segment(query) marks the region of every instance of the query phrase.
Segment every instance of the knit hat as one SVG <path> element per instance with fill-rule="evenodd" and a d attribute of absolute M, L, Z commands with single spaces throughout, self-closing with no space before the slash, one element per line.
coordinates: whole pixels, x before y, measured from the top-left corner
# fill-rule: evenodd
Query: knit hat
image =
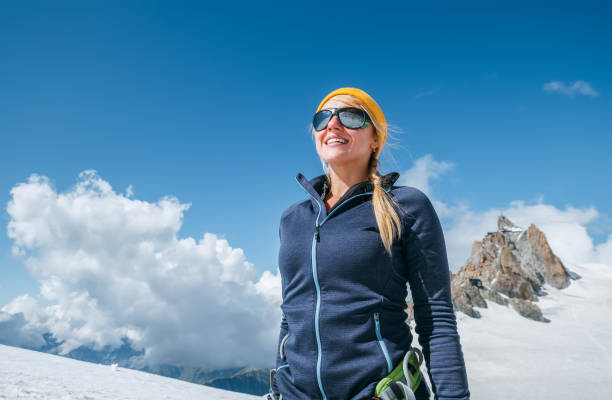
<path fill-rule="evenodd" d="M 380 143 L 376 150 L 375 156 L 377 159 L 386 140 L 387 132 L 386 120 L 381 108 L 369 94 L 362 90 L 357 88 L 346 87 L 337 89 L 328 94 L 321 102 L 317 108 L 316 112 L 320 111 L 324 104 L 331 98 L 337 95 L 350 95 L 359 99 L 364 103 L 371 117 L 381 124 L 382 124 L 384 131 L 377 131 L 377 135 L 379 138 Z"/>

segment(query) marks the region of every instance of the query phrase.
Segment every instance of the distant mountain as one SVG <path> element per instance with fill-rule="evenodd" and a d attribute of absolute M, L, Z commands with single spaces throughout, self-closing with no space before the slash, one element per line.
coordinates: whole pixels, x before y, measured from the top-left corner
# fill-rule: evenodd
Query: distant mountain
<path fill-rule="evenodd" d="M 121 347 L 115 348 L 111 348 L 110 346 L 106 346 L 100 350 L 94 350 L 86 346 L 81 346 L 73 350 L 66 354 L 67 357 L 83 361 L 109 365 L 115 363 L 121 366 L 129 367 L 131 358 L 144 354 L 144 350 L 139 351 L 133 350 L 127 338 L 123 338 Z M 54 340 L 50 334 L 46 334 L 45 338 L 48 344 L 53 343 L 59 344 Z M 51 348 L 41 350 L 54 354 L 57 354 L 57 347 L 49 347 Z"/>
<path fill-rule="evenodd" d="M 141 370 L 165 376 L 227 390 L 256 395 L 262 395 L 269 392 L 269 369 L 264 369 L 252 367 L 246 367 L 222 369 L 210 369 L 191 367 L 184 367 L 168 365 L 162 365 L 154 368 L 146 368 Z"/>
<path fill-rule="evenodd" d="M 517 226 L 504 216 L 499 216 L 498 221 L 498 230 L 487 234 L 480 242 L 474 242 L 471 255 L 464 266 L 451 277 L 451 284 L 454 308 L 474 318 L 479 318 L 480 314 L 474 307 L 487 308 L 487 299 L 501 305 L 509 305 L 522 316 L 538 321 L 547 322 L 536 302 L 539 296 L 547 294 L 542 290 L 545 284 L 558 289 L 566 288 L 570 283 L 570 273 L 551 249 L 544 234 L 532 223 L 526 230 Z"/>
<path fill-rule="evenodd" d="M 519 227 L 503 216 L 498 217 L 498 231 L 487 233 L 482 240 L 473 242 L 471 256 L 455 275 L 451 273 L 451 288 L 454 309 L 474 318 L 480 318 L 480 312 L 474 308 L 487 308 L 487 300 L 505 306 L 510 306 L 523 317 L 542 322 L 548 322 L 537 303 L 539 297 L 547 294 L 543 289 L 545 284 L 560 290 L 569 286 L 572 278 L 577 279 L 577 275 L 572 275 L 550 248 L 544 233 L 533 224 L 526 229 Z M 412 318 L 413 301 L 409 301 L 407 309 L 409 322 Z"/>
<path fill-rule="evenodd" d="M 269 370 L 251 367 L 247 367 L 240 370 L 229 377 L 212 379 L 204 383 L 208 386 L 245 393 L 260 395 L 262 395 L 269 392 Z"/>

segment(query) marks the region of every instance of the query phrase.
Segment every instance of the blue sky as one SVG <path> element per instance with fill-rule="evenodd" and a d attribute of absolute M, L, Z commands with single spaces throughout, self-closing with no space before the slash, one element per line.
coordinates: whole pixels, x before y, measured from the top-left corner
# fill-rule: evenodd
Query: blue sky
<path fill-rule="evenodd" d="M 11 256 L 12 240 L 6 235 L 10 189 L 34 173 L 48 177 L 57 192 L 70 191 L 82 171 L 92 169 L 117 192 L 133 191 L 133 198 L 154 203 L 167 194 L 192 205 L 185 213 L 179 236 L 201 238 L 206 231 L 225 237 L 233 248 L 241 248 L 258 273 L 276 269 L 279 216 L 287 206 L 305 196 L 293 178 L 299 171 L 310 178 L 323 173 L 307 128 L 319 100 L 336 87 L 353 86 L 366 90 L 378 101 L 393 127 L 396 146 L 383 149 L 381 171 L 410 171 L 424 155 L 451 166 L 430 182 L 433 195 L 446 204 L 466 204 L 475 212 L 507 207 L 511 201 L 542 202 L 555 207 L 595 208 L 599 216 L 585 226 L 594 243 L 603 243 L 612 231 L 611 173 L 612 125 L 612 4 L 608 2 L 477 2 L 433 2 L 417 5 L 395 2 L 264 4 L 180 2 L 35 2 L 1 2 L 0 7 L 0 201 L 3 205 L 0 241 L 0 306 L 24 292 L 36 297 L 39 286 L 18 258 Z"/>

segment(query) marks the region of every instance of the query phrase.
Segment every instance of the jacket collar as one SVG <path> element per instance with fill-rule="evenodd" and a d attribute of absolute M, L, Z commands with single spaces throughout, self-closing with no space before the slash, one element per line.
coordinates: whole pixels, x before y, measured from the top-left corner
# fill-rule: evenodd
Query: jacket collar
<path fill-rule="evenodd" d="M 341 203 L 345 199 L 357 194 L 365 193 L 374 190 L 374 184 L 368 181 L 360 182 L 355 184 L 348 189 L 338 201 L 337 203 Z M 388 190 L 395 182 L 399 178 L 399 173 L 395 172 L 390 173 L 382 177 L 382 186 L 384 190 Z M 317 190 L 323 200 L 329 190 L 329 185 L 323 174 L 322 182 L 322 191 Z"/>
<path fill-rule="evenodd" d="M 316 201 L 323 210 L 325 210 L 323 200 L 328 188 L 325 174 L 320 175 L 308 180 L 302 173 L 298 173 L 296 177 L 297 182 L 311 195 L 313 201 Z M 368 181 L 364 181 L 355 184 L 350 187 L 336 203 L 336 205 L 340 204 L 343 201 L 355 195 L 368 192 L 374 190 L 374 185 Z M 382 188 L 389 191 L 400 176 L 399 172 L 390 172 L 382 177 Z"/>

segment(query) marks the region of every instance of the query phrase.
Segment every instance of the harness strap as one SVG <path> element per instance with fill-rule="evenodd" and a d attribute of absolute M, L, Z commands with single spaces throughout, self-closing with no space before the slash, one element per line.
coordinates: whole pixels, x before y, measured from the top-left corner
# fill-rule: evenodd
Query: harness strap
<path fill-rule="evenodd" d="M 420 368 L 424 358 L 422 352 L 417 348 L 412 347 L 405 355 L 402 362 L 395 367 L 393 371 L 378 383 L 375 390 L 375 398 L 382 400 L 416 400 L 414 393 L 421 383 L 422 379 Z"/>

